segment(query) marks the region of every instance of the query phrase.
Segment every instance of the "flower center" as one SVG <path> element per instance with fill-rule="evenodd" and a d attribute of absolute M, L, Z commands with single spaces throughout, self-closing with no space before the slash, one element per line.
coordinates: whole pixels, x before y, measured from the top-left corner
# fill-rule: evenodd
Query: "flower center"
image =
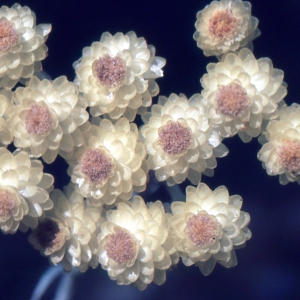
<path fill-rule="evenodd" d="M 18 32 L 6 18 L 2 17 L 0 20 L 0 52 L 6 52 L 10 50 L 12 50 L 10 49 L 18 43 L 18 41 L 19 37 Z"/>
<path fill-rule="evenodd" d="M 219 11 L 212 16 L 209 21 L 209 31 L 211 35 L 215 38 L 220 40 L 229 39 L 233 36 L 232 35 L 236 30 L 238 23 L 238 21 L 231 11 L 227 10 L 223 10 L 225 11 Z"/>
<path fill-rule="evenodd" d="M 287 171 L 292 173 L 295 177 L 300 175 L 300 142 L 287 140 L 281 145 L 277 148 L 276 152 L 279 158 L 280 163 Z"/>
<path fill-rule="evenodd" d="M 217 91 L 216 98 L 216 102 L 217 110 L 222 114 L 229 117 L 233 118 L 241 116 L 248 107 L 250 102 L 250 100 L 244 88 L 237 84 L 232 83 L 225 86 L 223 86 Z"/>
<path fill-rule="evenodd" d="M 122 84 L 125 78 L 126 72 L 126 65 L 123 59 L 122 60 L 119 56 L 111 57 L 110 55 L 106 54 L 93 62 L 92 68 L 93 76 L 98 79 L 101 84 L 109 88 L 113 88 L 118 86 Z"/>
<path fill-rule="evenodd" d="M 197 215 L 193 215 L 186 223 L 186 233 L 189 238 L 196 246 L 203 247 L 207 247 L 212 245 L 215 241 L 219 234 L 220 228 L 219 230 L 219 225 L 216 219 L 212 216 L 205 213 L 198 213 Z"/>
<path fill-rule="evenodd" d="M 88 149 L 83 155 L 80 163 L 81 167 L 81 171 L 89 178 L 89 180 L 95 183 L 100 183 L 104 184 L 108 178 L 112 176 L 115 168 L 114 159 L 103 149 Z"/>
<path fill-rule="evenodd" d="M 192 137 L 189 129 L 178 122 L 171 121 L 159 129 L 159 133 L 158 142 L 166 153 L 173 155 L 178 155 L 186 152 L 190 146 L 192 141 Z"/>
<path fill-rule="evenodd" d="M 10 219 L 12 212 L 14 209 L 16 205 L 15 199 L 13 195 L 9 192 L 5 190 L 0 190 L 0 222 L 3 223 Z"/>
<path fill-rule="evenodd" d="M 129 263 L 136 259 L 138 250 L 138 244 L 135 238 L 130 232 L 125 229 L 118 228 L 114 230 L 115 233 L 109 235 L 108 241 L 106 244 L 106 248 L 107 256 L 113 260 L 119 265 L 125 263 Z"/>
<path fill-rule="evenodd" d="M 47 134 L 51 131 L 53 119 L 47 107 L 37 104 L 32 104 L 29 110 L 27 110 L 24 119 L 27 133 L 35 135 L 43 135 Z"/>

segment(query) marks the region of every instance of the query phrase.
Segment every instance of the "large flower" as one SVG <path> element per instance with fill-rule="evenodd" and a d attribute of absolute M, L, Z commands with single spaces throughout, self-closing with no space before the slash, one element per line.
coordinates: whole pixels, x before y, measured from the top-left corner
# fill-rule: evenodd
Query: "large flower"
<path fill-rule="evenodd" d="M 242 203 L 242 199 L 239 195 L 229 196 L 228 191 L 223 185 L 212 191 L 205 183 L 201 183 L 196 187 L 188 186 L 186 190 L 186 202 L 173 202 L 171 208 L 173 213 L 170 222 L 175 240 L 175 245 L 183 262 L 186 266 L 195 265 L 199 267 L 201 271 L 205 276 L 211 273 L 217 262 L 228 268 L 235 266 L 237 262 L 234 247 L 243 245 L 251 236 L 250 230 L 246 227 L 250 220 L 249 214 L 240 210 Z"/>
<path fill-rule="evenodd" d="M 73 65 L 75 69 L 76 75 L 75 81 L 79 86 L 80 91 L 85 95 L 91 108 L 90 111 L 93 116 L 108 114 L 111 119 L 119 119 L 122 115 L 130 121 L 134 120 L 138 108 L 142 106 L 147 107 L 151 105 L 153 96 L 157 95 L 159 91 L 158 85 L 156 84 L 155 79 L 163 76 L 162 68 L 165 64 L 165 59 L 155 56 L 155 48 L 150 45 L 148 46 L 144 38 L 138 38 L 134 32 L 129 32 L 125 35 L 117 32 L 114 36 L 107 32 L 101 35 L 100 42 L 95 42 L 89 47 L 84 48 L 82 57 Z"/>
<path fill-rule="evenodd" d="M 251 5 L 248 1 L 234 0 L 222 0 L 220 1 L 214 1 L 203 9 L 197 13 L 196 30 L 193 37 L 197 42 L 198 47 L 201 48 L 206 56 L 219 55 L 238 50 L 238 49 L 246 46 L 253 40 L 261 34 L 257 27 L 258 23 L 258 19 L 252 16 L 251 15 Z"/>
<path fill-rule="evenodd" d="M 140 129 L 140 138 L 144 143 L 149 154 L 148 159 L 150 169 L 155 170 L 155 176 L 160 181 L 167 180 L 168 185 L 172 185 L 181 183 L 187 178 L 194 184 L 198 184 L 201 179 L 201 174 L 213 175 L 213 170 L 216 166 L 216 156 L 220 157 L 227 154 L 227 148 L 222 144 L 219 134 L 208 125 L 208 120 L 205 113 L 205 108 L 201 102 L 201 97 L 198 93 L 188 100 L 183 94 L 179 95 L 171 94 L 169 98 L 165 97 L 159 97 L 158 105 L 153 105 L 151 111 L 142 115 L 143 119 L 146 124 Z"/>
<path fill-rule="evenodd" d="M 178 257 L 173 243 L 173 239 L 168 235 L 167 222 L 167 218 L 162 203 L 159 201 L 152 203 L 147 207 L 143 199 L 136 195 L 132 201 L 127 204 L 123 203 L 119 203 L 116 210 L 109 210 L 106 215 L 107 221 L 101 224 L 101 232 L 98 236 L 99 248 L 99 261 L 103 269 L 107 270 L 110 278 L 117 281 L 118 284 L 123 285 L 133 284 L 142 290 L 146 288 L 152 281 L 158 284 L 164 284 L 166 277 L 165 270 L 178 261 Z"/>
<path fill-rule="evenodd" d="M 138 141 L 138 133 L 137 126 L 124 118 L 119 119 L 115 124 L 106 119 L 101 120 L 97 118 L 99 126 L 92 125 L 89 131 L 85 132 L 85 137 L 87 141 L 86 147 L 80 147 L 74 154 L 74 158 L 67 162 L 70 164 L 68 172 L 79 193 L 88 199 L 89 203 L 94 206 L 100 206 L 103 204 L 113 204 L 117 198 L 124 200 L 128 200 L 131 198 L 133 191 L 140 192 L 145 190 L 146 186 L 148 168 L 145 160 L 146 152 L 144 145 Z"/>
<path fill-rule="evenodd" d="M 279 119 L 271 121 L 268 125 L 264 134 L 259 139 L 262 144 L 264 144 L 258 154 L 258 158 L 263 162 L 263 166 L 269 175 L 279 175 L 279 182 L 284 185 L 290 182 L 296 181 L 300 184 L 300 105 L 295 103 L 288 107 L 284 107 L 280 112 Z"/>
<path fill-rule="evenodd" d="M 283 71 L 278 69 L 273 68 L 271 60 L 267 58 L 263 58 L 256 60 L 252 52 L 248 49 L 244 48 L 237 53 L 230 53 L 223 56 L 221 62 L 208 64 L 207 69 L 208 73 L 203 76 L 200 81 L 204 89 L 202 90 L 203 103 L 206 107 L 210 125 L 217 129 L 222 137 L 231 137 L 237 133 L 244 142 L 249 142 L 253 137 L 257 137 L 262 132 L 262 124 L 263 120 L 268 121 L 278 116 L 278 108 L 282 106 L 284 102 L 283 99 L 287 93 L 285 81 L 283 83 Z"/>
<path fill-rule="evenodd" d="M 35 72 L 41 70 L 41 62 L 46 56 L 48 48 L 44 44 L 51 30 L 51 24 L 41 24 L 36 26 L 36 18 L 34 13 L 26 6 L 22 7 L 20 4 L 15 4 L 10 8 L 3 6 L 0 9 L 0 87 L 9 89 L 13 88 L 20 79 L 30 78 Z"/>
<path fill-rule="evenodd" d="M 78 106 L 78 87 L 73 83 L 68 81 L 66 77 L 62 76 L 52 81 L 45 79 L 40 81 L 37 77 L 33 76 L 26 87 L 20 87 L 13 93 L 15 105 L 8 112 L 9 118 L 7 121 L 11 128 L 15 138 L 14 143 L 16 147 L 21 148 L 29 152 L 34 157 L 42 157 L 46 163 L 52 163 L 59 152 L 63 155 L 65 153 L 72 152 L 74 147 L 78 147 L 84 144 L 84 140 L 78 127 L 89 119 L 85 107 Z"/>
<path fill-rule="evenodd" d="M 41 221 L 36 229 L 32 233 L 29 238 L 31 244 L 44 255 L 49 257 L 50 261 L 55 265 L 60 263 L 66 271 L 70 271 L 73 267 L 77 267 L 82 272 L 86 271 L 89 266 L 96 268 L 98 264 L 97 254 L 98 246 L 96 237 L 94 233 L 96 229 L 96 224 L 100 217 L 100 211 L 97 209 L 85 207 L 83 197 L 77 193 L 69 186 L 66 195 L 59 190 L 54 190 L 50 195 L 54 203 L 54 208 L 46 213 L 45 219 Z"/>
<path fill-rule="evenodd" d="M 53 187 L 54 179 L 52 175 L 43 173 L 43 166 L 40 160 L 30 159 L 28 153 L 18 150 L 12 153 L 5 148 L 0 148 L 0 224 L 1 230 L 5 233 L 15 233 L 20 226 L 21 231 L 26 231 L 28 227 L 35 228 L 38 223 L 38 218 L 43 217 L 45 212 L 53 207 L 53 203 L 49 197 L 49 192 Z"/>

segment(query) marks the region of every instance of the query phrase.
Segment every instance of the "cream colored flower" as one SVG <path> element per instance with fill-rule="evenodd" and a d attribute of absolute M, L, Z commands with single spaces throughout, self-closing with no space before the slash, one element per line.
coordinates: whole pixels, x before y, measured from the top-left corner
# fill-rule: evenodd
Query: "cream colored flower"
<path fill-rule="evenodd" d="M 52 163 L 55 159 L 58 153 L 63 154 L 66 152 L 72 152 L 74 147 L 78 147 L 84 144 L 84 140 L 78 127 L 88 120 L 88 114 L 84 108 L 78 105 L 78 87 L 73 83 L 68 81 L 66 77 L 62 76 L 52 81 L 45 79 L 41 81 L 37 77 L 33 76 L 26 87 L 18 87 L 14 94 L 14 101 L 16 105 L 8 111 L 9 118 L 7 122 L 11 128 L 15 138 L 14 143 L 16 147 L 22 148 L 30 153 L 34 157 L 42 157 L 46 163 Z"/>
<path fill-rule="evenodd" d="M 54 203 L 54 208 L 46 213 L 45 219 L 39 223 L 38 227 L 33 231 L 29 238 L 30 243 L 45 256 L 49 256 L 50 261 L 55 265 L 61 263 L 65 271 L 69 271 L 75 266 L 82 272 L 86 271 L 89 265 L 95 269 L 98 265 L 98 259 L 96 254 L 98 249 L 97 239 L 94 233 L 96 229 L 96 224 L 100 216 L 100 210 L 93 208 L 89 208 L 85 206 L 83 197 L 69 187 L 65 194 L 59 190 L 55 190 L 49 195 Z"/>
<path fill-rule="evenodd" d="M 228 151 L 226 147 L 221 143 L 221 139 L 218 133 L 209 126 L 204 107 L 201 102 L 201 96 L 196 94 L 188 100 L 185 95 L 181 94 L 178 96 L 172 93 L 169 98 L 165 97 L 159 97 L 158 104 L 152 106 L 151 112 L 145 113 L 142 117 L 146 124 L 140 129 L 140 139 L 145 145 L 149 155 L 147 159 L 149 163 L 150 169 L 155 170 L 155 175 L 158 181 L 167 180 L 168 185 L 172 185 L 182 183 L 187 177 L 193 184 L 197 184 L 201 179 L 201 174 L 213 175 L 213 169 L 217 166 L 216 157 L 221 157 L 226 155 Z"/>
<path fill-rule="evenodd" d="M 107 113 L 111 119 L 119 119 L 122 115 L 130 121 L 133 121 L 139 107 L 147 107 L 151 105 L 152 101 L 152 97 L 158 95 L 159 89 L 155 79 L 163 76 L 162 68 L 165 64 L 165 59 L 155 56 L 155 48 L 150 45 L 148 46 L 144 38 L 138 38 L 135 33 L 131 31 L 126 34 L 120 33 L 115 34 L 114 36 L 107 32 L 102 35 L 99 42 L 95 42 L 89 47 L 84 48 L 82 56 L 73 66 L 76 73 L 75 83 L 79 84 L 79 89 L 86 97 L 91 108 L 90 113 L 94 116 L 99 116 Z"/>
<path fill-rule="evenodd" d="M 242 205 L 242 199 L 239 195 L 229 196 L 228 191 L 223 185 L 212 191 L 205 183 L 201 183 L 196 187 L 188 186 L 186 190 L 186 202 L 173 202 L 171 206 L 173 217 L 171 217 L 170 222 L 175 240 L 175 245 L 185 265 L 189 266 L 194 264 L 200 268 L 201 272 L 205 275 L 209 275 L 217 262 L 228 268 L 235 266 L 237 262 L 234 247 L 243 245 L 247 240 L 251 238 L 251 233 L 247 226 L 250 220 L 249 214 L 240 210 Z"/>
<path fill-rule="evenodd" d="M 264 167 L 269 175 L 279 175 L 279 182 L 284 185 L 290 182 L 297 181 L 300 185 L 300 110 L 300 105 L 295 103 L 288 107 L 284 107 L 280 112 L 278 120 L 274 120 L 269 123 L 263 136 L 261 136 L 259 140 L 264 145 L 258 153 L 258 159 L 262 161 Z"/>
<path fill-rule="evenodd" d="M 263 120 L 270 121 L 278 116 L 278 107 L 282 106 L 284 102 L 283 99 L 287 93 L 285 81 L 283 83 L 283 71 L 273 68 L 271 60 L 267 58 L 262 58 L 257 61 L 249 49 L 244 48 L 236 54 L 232 53 L 223 56 L 221 62 L 208 64 L 207 69 L 208 73 L 203 76 L 200 81 L 204 89 L 201 93 L 203 97 L 203 103 L 206 107 L 210 125 L 217 129 L 222 137 L 231 137 L 238 133 L 241 139 L 245 142 L 249 142 L 253 137 L 257 137 L 262 132 L 262 124 Z"/>
<path fill-rule="evenodd" d="M 4 89 L 0 91 L 0 146 L 5 146 L 7 147 L 13 140 L 13 135 L 11 131 L 11 129 L 8 125 L 6 121 L 7 117 L 7 113 L 8 109 L 12 106 L 12 98 L 11 94 L 12 94 L 10 90 L 9 90 Z"/>
<path fill-rule="evenodd" d="M 243 47 L 252 46 L 252 42 L 249 46 L 248 44 L 261 34 L 258 28 L 258 19 L 252 16 L 251 15 L 251 6 L 250 2 L 238 0 L 221 0 L 219 1 L 213 1 L 202 10 L 197 13 L 196 30 L 193 37 L 197 42 L 198 47 L 201 48 L 206 56 L 211 56 L 213 55 L 218 56 L 233 51 L 235 51 Z"/>
<path fill-rule="evenodd" d="M 121 200 L 128 200 L 131 198 L 133 191 L 138 192 L 144 191 L 146 186 L 148 167 L 145 160 L 146 152 L 144 145 L 138 141 L 138 132 L 137 127 L 134 123 L 129 123 L 127 119 L 121 118 L 115 124 L 106 119 L 99 119 L 99 126 L 93 125 L 88 132 L 85 132 L 85 137 L 87 141 L 87 146 L 79 148 L 74 154 L 73 160 L 68 161 L 70 166 L 68 172 L 79 193 L 85 197 L 87 197 L 90 204 L 97 207 L 103 204 L 113 204 L 118 197 Z"/>
<path fill-rule="evenodd" d="M 10 8 L 4 5 L 0 9 L 0 87 L 3 88 L 12 89 L 20 79 L 26 79 L 31 77 L 37 71 L 41 71 L 41 61 L 46 57 L 48 48 L 46 47 L 45 42 L 51 30 L 51 24 L 44 24 L 36 25 L 36 15 L 26 6 L 22 7 L 20 4 L 15 4 Z"/>
<path fill-rule="evenodd" d="M 21 231 L 25 231 L 29 228 L 35 228 L 38 223 L 38 218 L 43 217 L 45 212 L 53 207 L 53 202 L 49 199 L 49 195 L 48 191 L 52 190 L 54 180 L 53 176 L 49 174 L 43 173 L 43 166 L 41 161 L 29 158 L 28 153 L 23 151 L 17 150 L 12 153 L 5 148 L 0 148 L 0 224 L 2 232 L 7 233 L 15 233 L 20 226 Z"/>
<path fill-rule="evenodd" d="M 116 210 L 109 210 L 106 215 L 107 221 L 101 224 L 101 232 L 98 236 L 99 248 L 99 261 L 103 269 L 107 270 L 109 276 L 112 280 L 116 280 L 118 284 L 123 285 L 132 284 L 142 290 L 146 288 L 152 281 L 159 285 L 164 283 L 166 278 L 165 270 L 178 261 L 178 257 L 173 244 L 173 239 L 168 235 L 167 222 L 167 218 L 162 203 L 159 201 L 149 204 L 148 209 L 142 197 L 135 196 L 132 202 L 127 203 L 119 203 Z"/>

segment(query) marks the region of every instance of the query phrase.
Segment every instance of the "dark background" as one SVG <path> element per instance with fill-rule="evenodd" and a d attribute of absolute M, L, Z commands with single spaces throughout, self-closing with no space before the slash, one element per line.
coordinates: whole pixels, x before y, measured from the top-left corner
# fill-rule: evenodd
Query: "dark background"
<path fill-rule="evenodd" d="M 223 184 L 228 188 L 231 195 L 238 194 L 244 198 L 243 209 L 251 214 L 250 228 L 254 235 L 245 248 L 237 250 L 238 265 L 230 270 L 218 265 L 209 277 L 204 277 L 196 267 L 186 267 L 181 263 L 172 271 L 167 273 L 167 282 L 161 287 L 151 284 L 145 291 L 140 292 L 130 287 L 119 286 L 114 282 L 109 280 L 106 272 L 99 268 L 77 276 L 75 282 L 71 299 L 106 299 L 255 299 L 300 299 L 300 186 L 296 183 L 289 183 L 286 187 L 279 184 L 278 177 L 269 177 L 256 157 L 260 147 L 256 139 L 248 144 L 243 144 L 237 136 L 224 141 L 230 151 L 228 156 L 218 160 L 218 165 L 213 178 L 203 177 L 203 181 L 213 189 Z M 61 75 L 65 75 L 72 81 L 75 75 L 71 64 L 80 57 L 82 48 L 100 39 L 101 33 L 107 31 L 113 34 L 119 31 L 125 33 L 133 29 L 138 36 L 142 36 L 157 49 L 157 55 L 166 58 L 165 77 L 158 80 L 162 94 L 167 96 L 171 93 L 184 93 L 189 97 L 201 91 L 199 80 L 205 72 L 206 64 L 217 60 L 213 57 L 205 58 L 192 38 L 197 12 L 210 2 L 204 0 L 190 1 L 144 0 L 111 1 L 95 0 L 84 1 L 50 0 L 52 1 L 20 0 L 20 5 L 28 5 L 37 15 L 37 23 L 51 23 L 53 28 L 48 40 L 49 55 L 43 63 L 44 68 L 53 79 Z M 255 58 L 270 57 L 275 67 L 285 71 L 285 80 L 288 84 L 287 103 L 300 102 L 299 91 L 300 51 L 299 47 L 300 29 L 300 2 L 296 0 L 254 0 L 252 13 L 260 20 L 259 27 L 263 34 L 253 42 Z M 38 281 L 49 266 L 47 259 L 40 256 L 27 240 L 28 234 L 18 233 L 14 235 L 0 234 L 0 299 L 29 299 Z M 57 163 L 50 166 L 45 166 L 45 170 L 55 175 L 56 179 L 55 187 L 60 188 L 68 182 L 65 165 Z M 170 200 L 163 186 L 158 191 L 155 197 L 164 201 Z M 50 288 L 50 292 L 42 299 L 54 299 L 59 279 Z M 15 3 L 9 0 L 1 3 L 10 6 Z"/>

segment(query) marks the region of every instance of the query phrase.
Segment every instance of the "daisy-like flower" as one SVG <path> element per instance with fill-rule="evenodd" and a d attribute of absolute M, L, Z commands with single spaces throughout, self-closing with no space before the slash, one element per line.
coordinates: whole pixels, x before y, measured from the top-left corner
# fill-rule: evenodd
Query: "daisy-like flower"
<path fill-rule="evenodd" d="M 165 270 L 178 261 L 178 257 L 173 243 L 173 239 L 168 235 L 167 218 L 162 203 L 159 201 L 152 203 L 147 207 L 143 199 L 136 195 L 132 201 L 127 204 L 123 203 L 119 203 L 116 210 L 109 210 L 106 214 L 107 221 L 101 224 L 101 232 L 98 236 L 99 248 L 99 261 L 103 269 L 107 270 L 109 276 L 112 280 L 116 280 L 118 284 L 123 285 L 132 284 L 142 290 L 146 288 L 152 281 L 159 285 L 164 283 L 166 279 Z"/>
<path fill-rule="evenodd" d="M 5 146 L 7 147 L 13 140 L 13 135 L 6 121 L 7 117 L 7 111 L 12 105 L 11 101 L 12 103 L 11 97 L 12 99 L 12 94 L 10 90 L 8 90 L 4 89 L 0 91 L 0 146 Z"/>
<path fill-rule="evenodd" d="M 24 80 L 33 76 L 34 72 L 41 70 L 41 61 L 46 57 L 48 48 L 45 44 L 45 42 L 51 30 L 51 24 L 44 24 L 36 25 L 36 15 L 26 6 L 22 7 L 20 4 L 15 4 L 10 8 L 4 5 L 0 9 L 0 87 L 3 88 L 12 89 L 20 79 Z"/>
<path fill-rule="evenodd" d="M 214 268 L 217 262 L 228 268 L 235 266 L 237 262 L 234 247 L 243 245 L 251 236 L 250 230 L 246 227 L 250 220 L 249 214 L 240 210 L 242 205 L 242 199 L 239 195 L 229 196 L 228 191 L 223 185 L 212 191 L 205 183 L 201 183 L 196 187 L 188 186 L 186 190 L 186 202 L 173 202 L 171 206 L 173 214 L 170 220 L 176 248 L 182 258 L 183 263 L 187 266 L 195 265 L 199 267 L 201 271 L 204 275 L 209 275 Z"/>
<path fill-rule="evenodd" d="M 263 146 L 258 153 L 258 159 L 262 161 L 264 167 L 269 175 L 279 175 L 279 182 L 284 185 L 290 182 L 297 181 L 300 185 L 300 110 L 300 105 L 295 103 L 288 107 L 284 107 L 280 112 L 278 120 L 274 120 L 269 123 L 264 134 L 259 139 Z"/>
<path fill-rule="evenodd" d="M 41 254 L 49 257 L 49 259 L 54 265 L 61 264 L 65 271 L 69 271 L 75 266 L 82 272 L 86 271 L 89 266 L 95 269 L 98 265 L 97 251 L 98 245 L 96 236 L 94 233 L 96 229 L 96 224 L 100 217 L 100 210 L 93 208 L 85 207 L 84 200 L 82 196 L 77 193 L 69 186 L 66 195 L 60 190 L 54 190 L 50 195 L 54 203 L 53 209 L 47 212 L 44 220 L 40 222 L 38 226 L 29 237 L 30 242 Z"/>
<path fill-rule="evenodd" d="M 35 228 L 38 223 L 38 218 L 43 217 L 45 212 L 53 207 L 53 203 L 49 197 L 48 191 L 51 191 L 54 180 L 52 175 L 43 172 L 43 166 L 41 161 L 29 158 L 29 154 L 23 151 L 17 150 L 12 153 L 5 148 L 0 148 L 0 226 L 3 233 L 15 233 L 19 227 L 22 231 L 26 231 L 28 227 Z"/>
<path fill-rule="evenodd" d="M 253 40 L 261 34 L 258 28 L 258 19 L 252 16 L 251 15 L 251 6 L 250 2 L 238 0 L 221 0 L 219 1 L 214 1 L 203 9 L 197 13 L 196 30 L 193 37 L 197 42 L 198 47 L 204 51 L 204 55 L 209 56 L 218 56 L 229 52 L 238 50 L 240 48 L 247 46 L 251 47 L 252 43 L 248 45 Z"/>
<path fill-rule="evenodd" d="M 8 112 L 9 119 L 7 121 L 12 130 L 14 137 L 14 145 L 27 151 L 34 157 L 42 157 L 45 162 L 52 163 L 59 152 L 63 156 L 64 153 L 72 152 L 74 147 L 78 147 L 85 143 L 78 126 L 84 123 L 88 120 L 88 114 L 84 108 L 78 105 L 78 87 L 73 83 L 68 81 L 66 77 L 62 76 L 52 81 L 45 79 L 40 81 L 37 77 L 33 76 L 26 87 L 20 87 L 13 93 L 15 105 Z"/>
<path fill-rule="evenodd" d="M 187 178 L 194 184 L 198 184 L 201 179 L 201 173 L 213 176 L 213 170 L 216 166 L 216 156 L 219 157 L 225 156 L 228 152 L 227 148 L 221 143 L 221 139 L 218 133 L 209 126 L 204 107 L 201 102 L 201 96 L 196 94 L 188 100 L 185 95 L 181 94 L 178 96 L 172 93 L 169 98 L 165 97 L 159 97 L 158 104 L 152 106 L 151 112 L 146 113 L 142 115 L 143 120 L 146 124 L 140 129 L 140 139 L 145 144 L 148 155 L 148 159 L 150 169 L 155 170 L 155 175 L 158 181 L 167 180 L 167 185 L 172 185 L 181 183 Z"/>
<path fill-rule="evenodd" d="M 99 116 L 107 113 L 111 119 L 119 119 L 122 115 L 130 121 L 133 121 L 139 107 L 147 107 L 151 105 L 152 101 L 152 97 L 158 95 L 159 89 L 155 79 L 163 76 L 162 68 L 165 64 L 165 59 L 155 56 L 155 48 L 150 45 L 148 46 L 144 38 L 138 38 L 134 32 L 128 32 L 127 34 L 119 33 L 112 35 L 107 32 L 101 35 L 100 42 L 95 42 L 89 47 L 84 48 L 82 56 L 73 66 L 76 73 L 75 83 L 79 84 L 79 90 L 84 94 L 88 101 L 88 105 L 91 106 L 90 113 L 94 116 Z"/>
<path fill-rule="evenodd" d="M 204 89 L 202 90 L 203 103 L 206 107 L 210 125 L 217 129 L 221 136 L 226 137 L 231 137 L 238 133 L 241 139 L 245 142 L 249 142 L 253 137 L 257 137 L 262 132 L 262 123 L 264 119 L 266 122 L 278 116 L 278 108 L 282 106 L 284 102 L 283 99 L 287 92 L 286 85 L 283 81 L 283 71 L 278 69 L 273 68 L 271 60 L 267 58 L 263 58 L 256 60 L 252 52 L 248 49 L 244 48 L 237 53 L 230 53 L 223 56 L 221 62 L 208 64 L 207 69 L 208 73 L 203 76 L 200 81 Z"/>
<path fill-rule="evenodd" d="M 93 125 L 89 131 L 85 133 L 88 146 L 79 148 L 74 154 L 74 158 L 68 162 L 70 166 L 68 172 L 79 193 L 85 197 L 87 197 L 90 204 L 97 207 L 103 204 L 113 204 L 118 197 L 121 200 L 128 200 L 131 198 L 133 191 L 140 192 L 145 190 L 146 186 L 148 167 L 145 160 L 146 156 L 146 151 L 144 145 L 138 141 L 138 130 L 136 125 L 128 122 L 126 118 L 120 118 L 115 124 L 106 119 L 99 119 L 99 126 Z"/>

